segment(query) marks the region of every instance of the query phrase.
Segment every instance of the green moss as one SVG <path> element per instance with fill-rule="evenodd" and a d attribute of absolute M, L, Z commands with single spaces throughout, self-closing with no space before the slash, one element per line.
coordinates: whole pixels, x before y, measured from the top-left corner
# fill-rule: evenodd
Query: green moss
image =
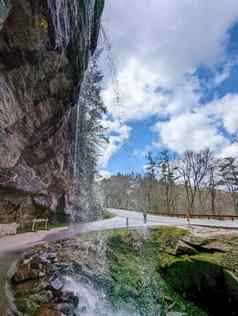
<path fill-rule="evenodd" d="M 207 316 L 207 313 L 206 313 L 192 303 L 188 303 L 182 296 L 175 292 L 163 278 L 160 278 L 160 282 L 159 284 L 160 288 L 161 296 L 164 301 L 165 306 L 167 306 L 169 310 L 172 309 L 184 313 L 189 316 Z"/>
<path fill-rule="evenodd" d="M 160 226 L 162 227 L 152 229 L 151 234 L 151 239 L 159 244 L 159 247 L 157 247 L 158 257 L 159 255 L 158 264 L 158 269 L 165 268 L 163 267 L 169 266 L 173 263 L 184 259 L 173 255 L 175 248 L 179 239 L 189 234 L 190 233 L 186 230 L 171 226 Z"/>
<path fill-rule="evenodd" d="M 23 299 L 21 298 L 16 300 L 16 303 L 20 312 L 24 315 L 29 316 L 34 316 L 39 308 L 40 306 L 40 304 L 35 302 L 34 300 L 29 299 L 29 297 Z"/>
<path fill-rule="evenodd" d="M 27 193 L 21 190 L 19 190 L 12 186 L 2 185 L 0 185 L 0 198 L 9 197 L 22 197 L 27 195 Z"/>
<path fill-rule="evenodd" d="M 121 234 L 110 236 L 107 249 L 107 259 L 109 272 L 111 279 L 108 288 L 108 294 L 113 304 L 118 307 L 118 306 L 131 303 L 135 304 L 137 308 L 141 313 L 141 315 L 147 315 L 152 309 L 154 304 L 158 298 L 154 293 L 158 293 L 158 288 L 156 280 L 155 281 L 156 275 L 145 285 L 145 275 L 148 271 L 145 271 L 145 263 L 141 253 L 129 241 L 132 236 L 129 232 L 124 231 Z"/>
<path fill-rule="evenodd" d="M 182 258 L 177 258 L 163 251 L 161 253 L 161 247 L 170 251 L 174 249 L 176 242 L 180 237 L 186 235 L 187 231 L 176 229 L 169 227 L 161 227 L 152 230 L 149 235 L 145 235 L 141 232 L 123 230 L 116 232 L 110 232 L 109 235 L 106 255 L 107 261 L 107 267 L 109 272 L 110 278 L 108 286 L 108 294 L 113 304 L 118 307 L 123 304 L 133 303 L 140 312 L 141 315 L 148 315 L 152 314 L 152 308 L 160 303 L 164 309 L 164 314 L 165 316 L 166 311 L 172 309 L 179 312 L 184 312 L 188 315 L 193 316 L 204 316 L 207 314 L 192 304 L 187 302 L 181 295 L 175 292 L 170 284 L 163 279 L 160 273 L 161 269 L 160 263 L 161 257 L 164 261 L 164 265 L 168 265 L 178 261 L 182 261 Z"/>
<path fill-rule="evenodd" d="M 179 239 L 189 234 L 187 230 L 179 228 L 172 226 L 162 226 L 159 228 L 152 229 L 151 239 L 159 241 L 160 245 L 160 251 L 165 251 L 169 253 L 174 251 L 174 250 Z"/>

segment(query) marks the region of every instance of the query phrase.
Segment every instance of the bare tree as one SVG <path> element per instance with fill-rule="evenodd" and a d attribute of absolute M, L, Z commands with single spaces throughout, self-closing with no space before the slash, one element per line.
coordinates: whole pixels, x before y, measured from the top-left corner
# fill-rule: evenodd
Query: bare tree
<path fill-rule="evenodd" d="M 231 193 L 235 212 L 238 212 L 238 162 L 237 158 L 231 157 L 227 157 L 220 161 L 219 166 L 219 171 L 221 178 L 221 179 L 219 183 L 221 185 L 225 185 L 229 193 L 230 192 Z"/>
<path fill-rule="evenodd" d="M 146 157 L 147 161 L 145 179 L 144 177 L 144 182 L 146 194 L 147 195 L 148 207 L 149 209 L 153 209 L 154 208 L 153 197 L 153 193 L 156 181 L 156 178 L 158 170 L 158 165 L 156 160 L 151 152 L 148 152 L 147 156 Z"/>
<path fill-rule="evenodd" d="M 176 169 L 183 180 L 185 187 L 188 211 L 189 216 L 193 214 L 195 200 L 200 191 L 201 187 L 205 180 L 208 173 L 209 165 L 211 157 L 211 150 L 207 149 L 197 153 L 191 151 L 186 151 L 182 160 Z"/>
<path fill-rule="evenodd" d="M 165 190 L 165 200 L 166 208 L 167 212 L 169 212 L 176 209 L 176 201 L 175 186 L 175 182 L 177 178 L 174 173 L 175 161 L 175 157 L 172 153 L 167 150 L 163 150 L 160 154 L 158 158 L 158 164 L 160 167 L 160 182 L 163 186 Z"/>
<path fill-rule="evenodd" d="M 218 160 L 216 159 L 215 158 L 213 154 L 212 154 L 210 158 L 210 161 L 208 169 L 208 188 L 210 197 L 211 205 L 211 210 L 214 215 L 216 214 L 216 200 L 218 181 Z"/>

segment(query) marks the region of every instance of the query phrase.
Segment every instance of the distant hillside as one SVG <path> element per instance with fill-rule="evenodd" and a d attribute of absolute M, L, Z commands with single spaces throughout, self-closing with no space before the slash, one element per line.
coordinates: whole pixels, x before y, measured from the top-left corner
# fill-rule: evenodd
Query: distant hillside
<path fill-rule="evenodd" d="M 171 185 L 169 188 L 162 184 L 157 180 L 149 181 L 148 178 L 140 176 L 129 176 L 119 175 L 117 176 L 113 176 L 108 179 L 104 179 L 101 183 L 101 189 L 104 195 L 104 206 L 107 207 L 138 210 L 151 209 L 154 213 L 175 212 L 183 213 L 187 210 L 188 206 L 185 187 L 184 185 L 178 184 Z M 216 190 L 215 195 L 215 210 L 216 214 L 235 214 L 231 194 L 220 190 Z M 208 189 L 203 188 L 198 194 L 195 200 L 193 212 L 201 214 L 212 213 L 211 200 L 211 195 Z M 168 210 L 168 205 L 170 206 Z"/>

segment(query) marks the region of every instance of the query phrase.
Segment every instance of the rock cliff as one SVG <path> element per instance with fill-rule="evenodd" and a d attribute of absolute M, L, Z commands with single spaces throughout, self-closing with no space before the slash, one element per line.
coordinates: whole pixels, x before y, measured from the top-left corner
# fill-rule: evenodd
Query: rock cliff
<path fill-rule="evenodd" d="M 89 1 L 83 0 L 0 0 L 0 184 L 2 188 L 14 187 L 16 191 L 14 199 L 6 198 L 4 194 L 0 194 L 0 214 L 5 212 L 5 204 L 11 205 L 10 210 L 19 209 L 20 205 L 30 197 L 32 206 L 36 202 L 53 209 L 56 207 L 58 198 L 69 191 L 71 179 L 73 128 L 73 110 L 84 72 L 87 67 L 88 56 L 95 51 L 100 25 L 100 18 L 103 8 L 104 0 Z M 22 192 L 27 192 L 28 198 Z"/>

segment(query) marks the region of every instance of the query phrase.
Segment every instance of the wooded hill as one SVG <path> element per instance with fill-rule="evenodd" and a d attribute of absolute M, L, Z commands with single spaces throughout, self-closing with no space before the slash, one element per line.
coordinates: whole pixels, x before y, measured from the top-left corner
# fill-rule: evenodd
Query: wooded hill
<path fill-rule="evenodd" d="M 181 184 L 173 185 L 172 189 L 170 187 L 169 202 L 166 197 L 166 186 L 162 184 L 157 180 L 150 181 L 148 178 L 140 176 L 124 175 L 112 176 L 110 179 L 104 179 L 101 183 L 101 187 L 104 194 L 104 206 L 110 208 L 128 209 L 141 211 L 150 209 L 149 204 L 153 204 L 151 210 L 155 213 L 173 213 L 177 212 L 182 213 L 186 212 L 188 208 L 185 186 Z M 235 214 L 231 193 L 220 190 L 216 190 L 215 214 Z M 193 212 L 201 214 L 212 214 L 211 205 L 211 199 L 209 189 L 202 189 L 195 199 Z M 170 206 L 168 210 L 168 202 Z"/>
<path fill-rule="evenodd" d="M 102 190 L 104 194 L 104 201 L 105 207 L 139 210 L 150 210 L 156 213 L 177 213 L 175 212 L 194 214 L 224 214 L 231 215 L 238 214 L 238 166 L 237 159 L 232 157 L 221 159 L 216 159 L 213 153 L 208 149 L 197 153 L 191 152 L 186 152 L 182 158 L 176 159 L 167 151 L 161 153 L 155 158 L 150 152 L 147 157 L 147 164 L 145 167 L 145 174 L 117 174 L 108 179 L 104 179 L 101 184 Z"/>

